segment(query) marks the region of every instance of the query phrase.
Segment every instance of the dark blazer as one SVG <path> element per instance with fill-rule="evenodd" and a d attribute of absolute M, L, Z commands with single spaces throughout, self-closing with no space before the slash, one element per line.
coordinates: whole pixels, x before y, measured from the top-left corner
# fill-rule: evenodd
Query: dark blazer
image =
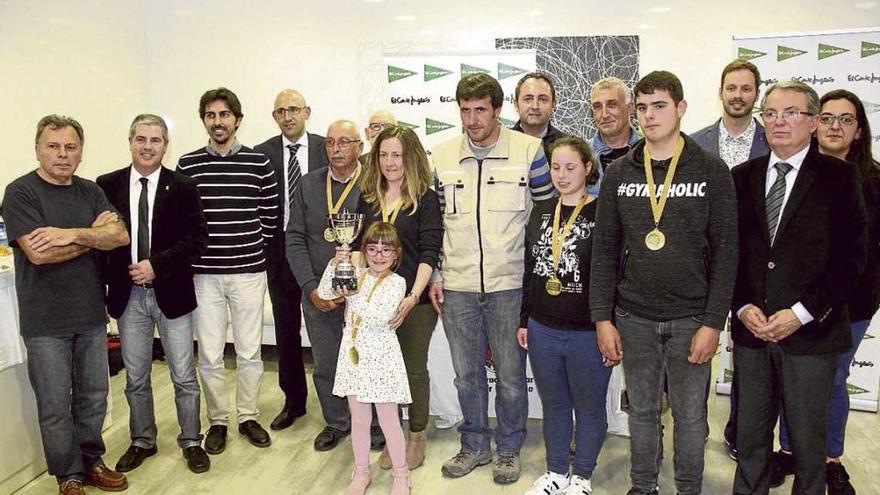
<path fill-rule="evenodd" d="M 153 284 L 159 308 L 167 318 L 177 318 L 190 312 L 197 307 L 191 264 L 196 261 L 205 250 L 208 240 L 207 226 L 195 180 L 163 167 L 160 173 L 153 209 L 151 228 L 151 252 L 150 261 L 156 276 Z M 113 318 L 120 318 L 127 305 L 132 285 L 128 270 L 131 260 L 130 245 L 114 249 L 107 254 L 104 265 L 105 283 L 108 287 L 106 301 L 108 312 Z M 132 222 L 130 211 L 130 187 L 131 165 L 122 169 L 98 177 L 97 182 L 115 208 L 121 213 L 130 235 Z"/>
<path fill-rule="evenodd" d="M 283 158 L 283 146 L 282 136 L 279 134 L 254 147 L 255 151 L 262 153 L 268 157 L 276 175 L 278 186 L 279 215 L 283 217 L 287 185 L 285 179 L 285 169 L 287 165 Z M 266 245 L 267 264 L 267 276 L 273 279 L 281 267 L 285 257 L 285 248 L 284 235 L 286 226 L 279 220 L 273 240 Z M 307 132 L 309 155 L 308 164 L 302 171 L 302 175 L 329 165 L 324 143 L 325 137 Z"/>
<path fill-rule="evenodd" d="M 822 354 L 838 352 L 851 347 L 850 320 L 846 301 L 856 284 L 865 265 L 868 237 L 866 217 L 859 174 L 855 165 L 819 153 L 814 140 L 801 167 L 780 219 L 774 245 L 770 245 L 766 215 L 765 192 L 769 154 L 736 166 L 732 172 L 738 198 L 739 232 L 740 243 L 738 272 L 731 309 L 734 314 L 746 304 L 756 304 L 768 317 L 777 311 L 801 302 L 815 319 L 779 343 L 783 350 L 792 354 Z M 763 347 L 767 343 L 755 337 L 735 315 L 732 319 L 733 337 L 736 344 L 754 348 Z"/>
<path fill-rule="evenodd" d="M 691 138 L 699 144 L 703 148 L 716 156 L 720 156 L 719 141 L 719 126 L 721 122 L 720 117 L 716 122 L 690 135 Z M 756 127 L 755 134 L 750 151 L 749 160 L 751 160 L 769 153 L 769 146 L 766 139 L 765 130 L 761 123 L 756 121 Z"/>

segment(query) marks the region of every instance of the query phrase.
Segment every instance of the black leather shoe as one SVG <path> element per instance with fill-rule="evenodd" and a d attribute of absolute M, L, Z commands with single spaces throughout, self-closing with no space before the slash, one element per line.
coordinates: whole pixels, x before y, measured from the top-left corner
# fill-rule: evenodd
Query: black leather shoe
<path fill-rule="evenodd" d="M 194 473 L 202 473 L 208 471 L 210 468 L 210 458 L 201 446 L 192 446 L 183 449 L 183 456 L 186 461 L 188 469 Z"/>
<path fill-rule="evenodd" d="M 270 430 L 282 430 L 292 426 L 296 419 L 306 414 L 306 410 L 293 410 L 290 408 L 285 406 L 270 424 Z"/>
<path fill-rule="evenodd" d="M 795 474 L 795 464 L 793 455 L 780 450 L 771 454 L 769 478 L 769 486 L 774 488 L 782 485 L 785 481 L 786 476 Z"/>
<path fill-rule="evenodd" d="M 331 427 L 327 426 L 316 436 L 314 443 L 315 450 L 320 451 L 329 451 L 336 447 L 341 440 L 350 434 L 350 431 L 341 431 Z"/>
<path fill-rule="evenodd" d="M 386 444 L 385 438 L 380 426 L 371 426 L 370 431 L 370 440 L 371 450 L 375 451 L 379 451 L 383 450 Z"/>
<path fill-rule="evenodd" d="M 838 462 L 828 462 L 826 465 L 826 481 L 828 489 L 828 495 L 855 495 L 855 490 L 850 482 L 850 478 L 846 470 L 842 464 Z"/>
<path fill-rule="evenodd" d="M 155 446 L 148 449 L 132 445 L 127 450 L 118 461 L 115 467 L 115 471 L 125 473 L 133 470 L 141 465 L 146 458 L 154 455 L 158 452 Z"/>
<path fill-rule="evenodd" d="M 205 442 L 205 449 L 209 454 L 216 455 L 221 453 L 225 450 L 227 435 L 227 426 L 223 425 L 212 425 L 207 432 Z"/>
<path fill-rule="evenodd" d="M 247 437 L 251 444 L 257 447 L 264 448 L 271 445 L 271 440 L 267 431 L 255 420 L 248 420 L 239 424 L 239 433 Z"/>

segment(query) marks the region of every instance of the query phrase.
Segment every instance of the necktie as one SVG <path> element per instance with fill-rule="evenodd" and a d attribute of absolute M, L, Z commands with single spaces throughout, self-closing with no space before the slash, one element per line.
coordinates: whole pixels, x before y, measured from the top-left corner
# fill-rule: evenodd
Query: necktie
<path fill-rule="evenodd" d="M 793 168 L 790 164 L 783 162 L 779 162 L 774 165 L 777 171 L 777 177 L 766 197 L 766 214 L 769 236 L 772 244 L 775 239 L 775 235 L 781 213 L 786 187 L 785 175 Z"/>
<path fill-rule="evenodd" d="M 137 248 L 137 260 L 141 261 L 150 257 L 149 230 L 149 218 L 148 195 L 148 179 L 144 177 L 139 179 L 142 187 L 139 198 L 138 211 L 138 225 Z"/>
<path fill-rule="evenodd" d="M 301 179 L 301 169 L 297 157 L 297 152 L 301 145 L 299 144 L 286 145 L 290 152 L 290 156 L 287 167 L 287 190 L 288 212 L 292 205 L 295 192 Z"/>

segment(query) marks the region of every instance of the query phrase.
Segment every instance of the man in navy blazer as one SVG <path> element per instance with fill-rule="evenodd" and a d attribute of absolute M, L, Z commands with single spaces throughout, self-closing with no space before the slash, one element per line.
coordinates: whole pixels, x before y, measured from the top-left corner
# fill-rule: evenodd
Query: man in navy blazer
<path fill-rule="evenodd" d="M 130 407 L 130 425 L 131 445 L 115 466 L 118 471 L 125 472 L 135 469 L 148 457 L 155 454 L 157 433 L 150 376 L 154 327 L 158 328 L 175 391 L 175 402 L 181 432 L 176 439 L 190 470 L 199 474 L 210 469 L 209 458 L 201 446 L 200 413 L 200 390 L 195 373 L 191 313 L 197 306 L 191 265 L 205 249 L 208 239 L 207 226 L 195 180 L 161 166 L 168 143 L 167 125 L 160 116 L 143 114 L 136 117 L 130 127 L 129 136 L 132 165 L 97 178 L 97 183 L 125 220 L 132 243 L 108 252 L 104 266 L 104 278 L 107 285 L 106 305 L 109 315 L 118 320 L 123 361 L 127 372 L 125 393 Z"/>
<path fill-rule="evenodd" d="M 723 109 L 722 117 L 717 121 L 691 135 L 692 139 L 709 152 L 719 157 L 731 168 L 743 162 L 766 154 L 769 150 L 763 126 L 753 117 L 752 112 L 758 97 L 758 91 L 761 81 L 758 68 L 750 62 L 738 59 L 727 65 L 722 71 L 719 95 Z"/>
<path fill-rule="evenodd" d="M 280 210 L 283 214 L 283 221 L 279 223 L 273 239 L 266 248 L 268 286 L 275 324 L 276 342 L 279 358 L 279 385 L 285 396 L 284 407 L 269 426 L 274 430 L 280 430 L 291 426 L 296 418 L 306 413 L 307 386 L 302 358 L 301 323 L 301 290 L 288 264 L 285 247 L 285 231 L 289 218 L 293 194 L 306 173 L 329 165 L 322 136 L 306 132 L 305 127 L 311 111 L 302 95 L 297 90 L 285 89 L 276 98 L 272 115 L 282 133 L 256 146 L 255 150 L 267 156 L 274 169 L 279 186 L 278 195 Z"/>
<path fill-rule="evenodd" d="M 810 138 L 818 125 L 819 99 L 812 87 L 794 80 L 774 84 L 764 95 L 762 113 L 771 153 L 736 166 L 733 171 L 738 200 L 740 250 L 738 270 L 732 303 L 735 377 L 739 392 L 737 431 L 738 462 L 733 489 L 734 494 L 768 494 L 774 430 L 781 401 L 791 441 L 795 466 L 794 494 L 824 495 L 826 486 L 826 414 L 839 353 L 851 347 L 850 321 L 846 300 L 858 281 L 865 264 L 868 240 L 866 217 L 857 167 L 819 152 L 817 144 Z"/>

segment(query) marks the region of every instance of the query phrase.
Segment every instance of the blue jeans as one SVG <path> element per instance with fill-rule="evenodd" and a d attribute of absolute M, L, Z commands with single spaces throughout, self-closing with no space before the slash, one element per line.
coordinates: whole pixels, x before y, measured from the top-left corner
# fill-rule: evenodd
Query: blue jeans
<path fill-rule="evenodd" d="M 166 318 L 157 304 L 154 290 L 133 285 L 126 308 L 118 321 L 122 347 L 122 355 L 126 371 L 126 384 L 125 393 L 130 409 L 130 431 L 132 445 L 147 449 L 155 447 L 157 434 L 151 382 L 151 368 L 154 327 L 158 326 L 159 335 L 164 349 L 174 389 L 178 422 L 181 430 L 176 442 L 182 449 L 200 445 L 202 437 L 200 430 L 200 390 L 195 371 L 191 313 L 174 319 Z"/>
<path fill-rule="evenodd" d="M 490 346 L 497 379 L 495 383 L 497 427 L 494 433 L 498 455 L 518 455 L 525 439 L 528 404 L 525 370 L 525 352 L 518 344 L 516 338 L 521 300 L 521 289 L 487 293 L 475 293 L 445 290 L 442 319 L 449 344 L 455 375 L 455 383 L 464 421 L 459 427 L 462 450 L 478 453 L 491 452 L 492 430 L 489 425 L 488 412 L 488 388 L 486 370 L 486 353 Z"/>
<path fill-rule="evenodd" d="M 528 323 L 528 351 L 543 410 L 543 429 L 548 470 L 558 474 L 567 474 L 569 470 L 569 452 L 573 429 L 572 411 L 576 417 L 576 450 L 573 463 L 572 474 L 591 479 L 607 431 L 606 398 L 611 368 L 604 366 L 602 356 L 598 349 L 596 331 L 570 331 L 558 330 L 530 319 Z"/>
<path fill-rule="evenodd" d="M 72 479 L 83 479 L 85 470 L 104 462 L 101 457 L 106 451 L 101 432 L 106 412 L 109 388 L 106 329 L 104 323 L 83 329 L 71 329 L 71 333 L 53 336 L 28 337 L 24 339 L 27 351 L 28 374 L 36 398 L 42 442 L 49 474 L 55 476 L 59 483 Z"/>
<path fill-rule="evenodd" d="M 850 368 L 855 355 L 870 323 L 870 320 L 862 320 L 851 323 L 852 339 L 852 349 L 842 354 L 838 358 L 836 371 L 831 393 L 831 399 L 828 407 L 826 440 L 827 456 L 831 458 L 839 458 L 844 454 L 845 433 L 850 404 L 849 397 L 846 387 L 846 381 L 850 373 Z M 780 446 L 786 451 L 791 452 L 790 442 L 783 411 L 780 415 Z"/>
<path fill-rule="evenodd" d="M 630 404 L 629 424 L 631 437 L 631 479 L 633 487 L 648 491 L 656 488 L 661 456 L 661 399 L 666 381 L 674 423 L 674 466 L 676 486 L 679 493 L 686 495 L 701 493 L 704 458 L 705 440 L 708 434 L 707 413 L 707 397 L 712 361 L 701 365 L 688 363 L 692 337 L 703 324 L 690 316 L 663 322 L 649 320 L 616 307 L 616 323 L 622 340 L 627 391 Z"/>

